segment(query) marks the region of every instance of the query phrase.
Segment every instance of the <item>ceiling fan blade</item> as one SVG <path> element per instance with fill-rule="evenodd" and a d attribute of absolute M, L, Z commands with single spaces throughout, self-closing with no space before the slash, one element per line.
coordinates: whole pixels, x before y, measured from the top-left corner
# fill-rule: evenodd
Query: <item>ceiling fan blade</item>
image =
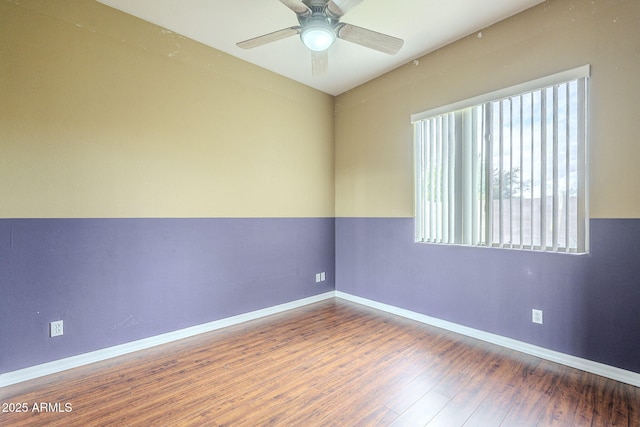
<path fill-rule="evenodd" d="M 264 45 L 265 44 L 280 40 L 300 33 L 300 27 L 298 26 L 288 28 L 284 29 L 267 34 L 243 41 L 237 43 L 236 45 L 241 48 L 245 49 L 249 49 Z"/>
<path fill-rule="evenodd" d="M 399 51 L 403 45 L 404 41 L 401 39 L 349 24 L 344 23 L 337 26 L 337 36 L 342 39 L 357 44 L 385 53 L 393 55 Z"/>
<path fill-rule="evenodd" d="M 312 59 L 312 76 L 316 77 L 317 76 L 321 76 L 327 74 L 328 70 L 328 49 L 323 51 L 311 51 Z"/>
<path fill-rule="evenodd" d="M 305 4 L 298 0 L 280 0 L 280 2 L 299 15 L 311 14 L 311 9 Z"/>
<path fill-rule="evenodd" d="M 340 18 L 345 14 L 351 9 L 356 6 L 364 0 L 329 0 L 326 6 L 328 12 L 332 17 L 336 18 Z"/>

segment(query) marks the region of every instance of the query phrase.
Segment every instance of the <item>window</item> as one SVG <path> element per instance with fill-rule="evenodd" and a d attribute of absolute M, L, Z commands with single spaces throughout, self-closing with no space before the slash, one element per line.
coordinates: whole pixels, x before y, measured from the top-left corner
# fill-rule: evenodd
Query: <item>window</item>
<path fill-rule="evenodd" d="M 416 168 L 416 242 L 455 244 L 561 252 L 583 253 L 588 251 L 587 168 L 587 85 L 589 65 L 413 116 Z"/>

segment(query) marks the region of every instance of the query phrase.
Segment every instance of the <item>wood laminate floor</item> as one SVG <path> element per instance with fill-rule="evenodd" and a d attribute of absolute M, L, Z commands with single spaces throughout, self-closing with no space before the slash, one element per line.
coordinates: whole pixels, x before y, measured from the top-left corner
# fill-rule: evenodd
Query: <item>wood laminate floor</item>
<path fill-rule="evenodd" d="M 0 426 L 370 426 L 640 426 L 640 392 L 638 388 L 344 301 L 333 299 L 280 314 L 27 382 L 0 388 L 0 402 L 8 412 L 0 412 Z M 27 408 L 27 412 L 16 412 L 17 405 Z"/>

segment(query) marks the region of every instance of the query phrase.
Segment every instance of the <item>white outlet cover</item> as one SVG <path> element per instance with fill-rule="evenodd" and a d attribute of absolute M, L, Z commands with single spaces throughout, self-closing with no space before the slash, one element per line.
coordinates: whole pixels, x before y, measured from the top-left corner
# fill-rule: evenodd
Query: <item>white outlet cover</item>
<path fill-rule="evenodd" d="M 320 273 L 320 279 L 321 281 L 325 281 L 326 279 L 326 274 L 327 273 L 324 272 Z"/>
<path fill-rule="evenodd" d="M 316 284 L 317 283 L 321 281 L 321 274 L 319 273 L 317 273 L 315 277 Z"/>
<path fill-rule="evenodd" d="M 50 337 L 60 336 L 63 335 L 63 322 L 64 321 L 61 320 L 57 321 L 50 322 Z"/>
<path fill-rule="evenodd" d="M 539 324 L 543 324 L 543 311 L 538 309 L 532 309 L 532 322 L 535 323 Z"/>

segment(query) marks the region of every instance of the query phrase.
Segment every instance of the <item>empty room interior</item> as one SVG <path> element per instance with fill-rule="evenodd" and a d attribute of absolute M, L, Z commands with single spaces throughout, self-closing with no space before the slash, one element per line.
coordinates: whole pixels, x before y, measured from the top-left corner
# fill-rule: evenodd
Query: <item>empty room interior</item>
<path fill-rule="evenodd" d="M 1 0 L 0 5 L 0 399 L 0 425 L 505 425 L 640 425 L 640 2 L 635 0 L 550 0 L 540 2 L 367 78 L 353 87 L 323 90 L 290 78 L 98 1 Z M 510 113 L 510 136 L 491 137 L 491 151 L 479 179 L 501 176 L 478 195 L 480 209 L 455 207 L 461 218 L 487 208 L 498 221 L 478 229 L 478 241 L 435 241 L 454 208 L 420 208 L 430 192 L 457 191 L 458 175 L 435 179 L 436 172 L 421 180 L 418 141 L 423 119 L 466 101 L 552 76 L 565 76 L 568 69 L 579 73 L 577 102 L 582 102 L 584 147 L 577 150 L 576 187 L 568 182 L 570 159 L 540 173 L 552 186 L 535 184 L 523 155 L 511 155 L 507 190 L 507 165 L 492 159 L 526 146 L 524 110 Z M 546 208 L 554 216 L 576 199 L 577 246 L 569 248 L 569 218 L 542 220 L 542 230 L 566 222 L 567 231 L 537 231 L 543 241 L 526 241 L 525 234 L 491 237 L 514 227 L 514 211 L 539 189 L 550 200 Z M 403 2 L 364 0 L 344 17 L 359 26 L 357 11 L 390 9 L 387 20 L 398 19 Z M 545 98 L 542 116 L 564 112 L 563 88 Z M 539 134 L 568 135 L 575 125 L 552 120 Z M 268 2 L 295 23 L 294 9 L 314 2 Z M 544 159 L 556 158 L 559 137 L 551 136 Z M 329 74 L 314 81 L 329 82 L 335 72 L 329 55 Z M 284 42 L 305 49 L 295 36 Z M 355 61 L 346 68 L 367 74 Z M 336 40 L 336 52 L 349 41 Z M 461 9 L 460 19 L 475 12 Z"/>

